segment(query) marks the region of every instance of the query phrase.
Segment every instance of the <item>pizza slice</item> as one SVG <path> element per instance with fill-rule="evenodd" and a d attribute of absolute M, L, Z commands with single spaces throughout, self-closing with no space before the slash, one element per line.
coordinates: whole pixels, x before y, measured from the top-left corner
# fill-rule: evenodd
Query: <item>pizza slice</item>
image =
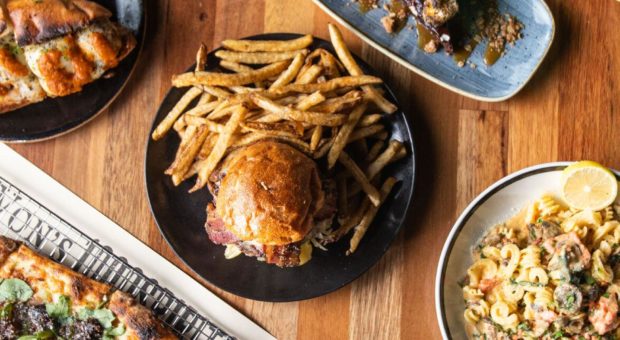
<path fill-rule="evenodd" d="M 118 291 L 113 291 L 113 287 L 88 278 L 46 258 L 39 255 L 26 246 L 16 241 L 0 236 L 0 339 L 106 339 L 179 339 L 157 320 L 150 310 L 139 304 L 128 294 Z"/>
<path fill-rule="evenodd" d="M 14 57 L 8 61 L 19 60 L 21 65 L 25 65 L 29 72 L 9 72 L 0 59 L 0 81 L 9 85 L 7 89 L 20 89 L 11 93 L 0 88 L 0 113 L 42 100 L 46 96 L 52 97 L 63 96 L 81 91 L 84 85 L 100 78 L 109 70 L 117 66 L 136 46 L 136 40 L 128 29 L 110 20 L 111 12 L 95 2 L 84 0 L 6 0 L 2 8 L 0 22 L 0 31 L 6 41 L 2 49 L 13 53 Z M 9 54 L 2 52 L 8 58 Z M 22 86 L 25 82 L 29 86 Z"/>

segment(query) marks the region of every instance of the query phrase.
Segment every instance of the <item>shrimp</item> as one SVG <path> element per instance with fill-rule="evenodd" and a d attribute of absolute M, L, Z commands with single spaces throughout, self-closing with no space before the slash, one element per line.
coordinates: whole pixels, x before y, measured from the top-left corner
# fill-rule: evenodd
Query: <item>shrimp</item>
<path fill-rule="evenodd" d="M 617 315 L 619 310 L 616 293 L 607 293 L 600 297 L 598 301 L 592 309 L 592 312 L 590 313 L 589 320 L 600 336 L 616 328 L 619 324 Z"/>

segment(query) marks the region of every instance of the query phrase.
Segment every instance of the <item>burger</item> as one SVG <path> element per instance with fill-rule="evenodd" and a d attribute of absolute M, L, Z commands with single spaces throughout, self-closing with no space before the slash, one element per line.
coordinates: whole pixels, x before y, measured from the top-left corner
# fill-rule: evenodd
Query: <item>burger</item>
<path fill-rule="evenodd" d="M 209 239 L 216 244 L 227 245 L 226 257 L 229 258 L 242 253 L 281 267 L 291 267 L 303 265 L 311 259 L 313 244 L 320 247 L 330 242 L 327 231 L 332 225 L 336 210 L 335 184 L 332 180 L 321 177 L 317 164 L 303 153 L 288 144 L 269 140 L 259 142 L 234 151 L 223 161 L 221 166 L 210 178 L 209 188 L 214 199 L 207 206 L 207 220 L 205 226 Z"/>

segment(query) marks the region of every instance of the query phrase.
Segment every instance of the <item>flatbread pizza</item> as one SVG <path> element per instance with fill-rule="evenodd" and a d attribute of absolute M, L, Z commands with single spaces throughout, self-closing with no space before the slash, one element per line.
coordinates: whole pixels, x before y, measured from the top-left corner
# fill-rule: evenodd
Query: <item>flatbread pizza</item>
<path fill-rule="evenodd" d="M 115 291 L 112 286 L 93 280 L 87 277 L 36 253 L 22 243 L 0 236 L 0 339 L 141 339 L 179 339 L 169 329 L 162 325 L 149 309 L 137 303 L 133 297 L 121 291 Z"/>

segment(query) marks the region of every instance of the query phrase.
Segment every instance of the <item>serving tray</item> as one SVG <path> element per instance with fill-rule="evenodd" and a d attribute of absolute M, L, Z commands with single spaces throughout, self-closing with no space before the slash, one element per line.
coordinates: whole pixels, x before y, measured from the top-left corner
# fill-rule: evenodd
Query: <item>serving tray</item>
<path fill-rule="evenodd" d="M 552 13 L 543 0 L 497 0 L 500 12 L 515 15 L 524 25 L 523 36 L 514 47 L 507 47 L 507 53 L 489 68 L 484 65 L 483 58 L 486 43 L 479 44 L 474 50 L 469 60 L 478 66 L 474 68 L 467 66 L 459 68 L 453 59 L 441 50 L 433 54 L 427 54 L 417 46 L 418 37 L 415 28 L 415 20 L 410 16 L 405 28 L 395 34 L 386 33 L 380 21 L 382 17 L 386 15 L 386 11 L 382 9 L 371 10 L 366 13 L 361 12 L 357 2 L 338 0 L 313 0 L 316 4 L 340 23 L 358 35 L 361 39 L 392 59 L 416 73 L 439 85 L 465 96 L 484 101 L 493 102 L 505 100 L 513 96 L 523 88 L 540 66 L 551 46 L 555 32 L 555 25 Z M 381 0 L 380 5 L 389 1 Z"/>

